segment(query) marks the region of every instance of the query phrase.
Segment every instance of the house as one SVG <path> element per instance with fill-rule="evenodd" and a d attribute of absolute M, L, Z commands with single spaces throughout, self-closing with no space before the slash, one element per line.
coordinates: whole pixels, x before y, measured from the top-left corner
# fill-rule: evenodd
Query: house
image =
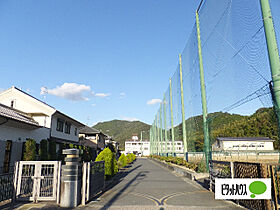
<path fill-rule="evenodd" d="M 27 138 L 36 139 L 46 139 L 49 134 L 49 130 L 39 125 L 39 123 L 35 121 L 32 117 L 25 113 L 9 107 L 2 104 L 0 104 L 0 173 L 8 172 L 10 167 L 12 167 L 14 162 L 18 160 L 21 160 L 23 152 L 23 144 Z"/>
<path fill-rule="evenodd" d="M 273 151 L 274 149 L 273 143 L 276 141 L 265 137 L 218 137 L 216 141 L 213 143 L 212 147 L 212 151 Z"/>
<path fill-rule="evenodd" d="M 21 90 L 15 87 L 12 87 L 0 93 L 1 115 L 3 121 L 0 125 L 0 139 L 2 144 L 7 144 L 7 142 L 11 142 L 15 144 L 14 142 L 24 142 L 28 138 L 32 138 L 39 144 L 42 139 L 45 139 L 56 142 L 56 150 L 58 151 L 60 146 L 63 144 L 79 144 L 79 130 L 85 126 L 76 120 L 57 110 L 53 107 Z M 14 156 L 10 159 L 20 160 L 18 153 L 17 157 Z M 12 150 L 16 147 L 12 145 Z M 19 147 L 17 150 L 22 151 Z M 2 161 L 0 157 L 0 165 Z"/>
<path fill-rule="evenodd" d="M 94 128 L 88 127 L 90 126 L 86 126 L 80 130 L 79 135 L 80 140 L 82 139 L 86 139 L 90 140 L 90 141 L 95 143 L 97 146 L 98 153 L 104 149 L 105 147 L 105 143 L 106 135 L 104 134 L 100 131 Z"/>
<path fill-rule="evenodd" d="M 119 142 L 118 142 L 114 140 L 113 139 L 112 137 L 105 134 L 106 135 L 105 142 L 106 147 L 108 144 L 112 144 L 115 148 L 116 152 L 118 152 L 119 148 Z"/>

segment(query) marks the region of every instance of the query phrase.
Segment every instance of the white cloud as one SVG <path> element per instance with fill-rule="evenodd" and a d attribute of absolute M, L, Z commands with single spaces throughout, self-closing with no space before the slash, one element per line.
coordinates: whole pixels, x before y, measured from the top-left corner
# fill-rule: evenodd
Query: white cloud
<path fill-rule="evenodd" d="M 96 97 L 105 98 L 111 95 L 110 93 L 96 93 L 95 95 Z"/>
<path fill-rule="evenodd" d="M 97 105 L 95 104 L 91 104 L 93 107 Z"/>
<path fill-rule="evenodd" d="M 162 102 L 162 100 L 160 99 L 152 99 L 148 101 L 147 100 L 147 105 L 154 105 Z"/>
<path fill-rule="evenodd" d="M 122 116 L 121 118 L 122 120 L 131 121 L 139 121 L 139 119 L 131 117 Z"/>
<path fill-rule="evenodd" d="M 48 94 L 53 95 L 70 100 L 75 101 L 87 101 L 90 99 L 86 97 L 85 98 L 84 93 L 90 93 L 91 91 L 91 87 L 83 84 L 71 83 L 64 83 L 64 84 L 55 88 L 51 89 L 49 89 L 45 87 L 41 87 L 41 91 L 40 94 L 43 95 Z"/>
<path fill-rule="evenodd" d="M 120 92 L 120 97 L 118 98 L 123 99 L 126 97 L 126 93 L 122 92 L 121 94 Z"/>

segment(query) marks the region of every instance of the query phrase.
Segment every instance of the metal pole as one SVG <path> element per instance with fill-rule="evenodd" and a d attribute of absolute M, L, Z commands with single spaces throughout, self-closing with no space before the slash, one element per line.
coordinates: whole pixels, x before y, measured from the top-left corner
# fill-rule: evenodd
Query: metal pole
<path fill-rule="evenodd" d="M 200 33 L 199 18 L 198 11 L 196 11 L 196 18 L 197 36 L 198 44 L 199 64 L 200 76 L 201 96 L 203 113 L 203 121 L 204 141 L 204 146 L 206 162 L 206 168 L 208 173 L 209 169 L 209 160 L 211 159 L 210 154 L 210 145 L 209 132 L 207 118 L 207 110 L 206 93 L 205 86 L 204 73 L 203 66 L 202 53 L 201 44 Z"/>
<path fill-rule="evenodd" d="M 272 78 L 273 87 L 272 88 L 272 96 L 275 109 L 277 114 L 278 124 L 278 131 L 280 128 L 280 115 L 279 111 L 280 105 L 280 62 L 279 53 L 275 32 L 274 25 L 270 7 L 269 0 L 260 0 L 261 7 L 264 26 L 266 39 L 268 53 Z M 277 136 L 280 136 L 279 132 Z"/>
<path fill-rule="evenodd" d="M 151 153 L 151 149 L 152 135 L 152 125 L 150 128 L 150 134 L 149 132 L 150 140 L 150 155 Z"/>
<path fill-rule="evenodd" d="M 184 150 L 184 156 L 186 161 L 188 161 L 188 149 L 187 145 L 186 130 L 185 116 L 184 103 L 184 99 L 183 84 L 182 67 L 182 63 L 181 54 L 179 54 L 179 58 L 180 74 L 180 80 L 181 96 L 181 101 L 182 117 L 182 127 Z"/>
<path fill-rule="evenodd" d="M 141 132 L 140 135 L 141 133 L 140 146 L 141 156 L 143 156 L 142 145 L 142 130 Z"/>
<path fill-rule="evenodd" d="M 159 149 L 160 143 L 159 145 L 160 140 L 159 131 L 160 133 L 159 122 L 159 111 L 157 114 L 157 135 L 158 133 L 157 138 L 157 152 L 159 156 L 160 154 L 160 150 Z"/>
<path fill-rule="evenodd" d="M 160 134 L 161 148 L 161 157 L 163 154 L 163 140 L 162 127 L 163 127 L 162 124 L 162 104 L 161 102 L 160 109 Z"/>
<path fill-rule="evenodd" d="M 173 117 L 173 107 L 172 96 L 172 92 L 171 77 L 170 79 L 170 102 L 171 118 L 171 128 L 172 144 L 172 155 L 175 157 L 176 156 L 175 151 L 174 141 L 175 137 L 174 136 L 174 132 Z"/>
<path fill-rule="evenodd" d="M 167 147 L 168 149 L 167 144 L 167 130 L 166 115 L 166 98 L 164 93 L 164 129 L 165 133 L 164 131 L 165 135 L 165 155 L 168 156 L 168 152 Z"/>

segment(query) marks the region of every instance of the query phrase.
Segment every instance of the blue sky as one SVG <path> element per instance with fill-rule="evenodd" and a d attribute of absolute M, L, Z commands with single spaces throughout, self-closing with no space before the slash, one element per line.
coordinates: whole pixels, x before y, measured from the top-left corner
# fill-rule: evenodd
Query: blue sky
<path fill-rule="evenodd" d="M 167 87 L 169 78 L 177 67 L 178 55 L 184 47 L 195 19 L 194 13 L 199 0 L 143 0 L 139 1 L 125 0 L 47 0 L 43 1 L 33 0 L 1 0 L 0 5 L 0 67 L 1 71 L 0 84 L 1 91 L 13 85 L 44 101 L 80 121 L 92 125 L 97 122 L 115 119 L 138 119 L 147 123 L 151 123 L 158 106 L 156 99 L 161 99 Z M 150 100 L 150 105 L 146 104 Z"/>

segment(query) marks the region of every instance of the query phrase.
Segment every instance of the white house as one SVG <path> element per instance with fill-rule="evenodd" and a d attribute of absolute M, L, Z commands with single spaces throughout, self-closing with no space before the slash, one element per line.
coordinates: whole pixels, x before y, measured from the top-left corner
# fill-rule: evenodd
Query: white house
<path fill-rule="evenodd" d="M 25 92 L 15 87 L 12 87 L 0 93 L 1 114 L 2 124 L 0 121 L 0 144 L 7 146 L 8 142 L 11 142 L 17 145 L 13 142 L 23 142 L 28 138 L 34 139 L 38 143 L 43 139 L 47 139 L 51 141 L 55 141 L 57 143 L 57 151 L 59 143 L 68 143 L 79 144 L 79 129 L 85 126 L 76 120 L 57 110 L 53 107 L 39 100 Z M 5 153 L 5 146 L 0 146 L 0 153 Z M 0 155 L 0 167 L 3 162 Z M 12 145 L 12 150 L 16 147 Z M 16 150 L 20 153 L 20 149 Z M 19 160 L 18 156 L 16 159 Z"/>
<path fill-rule="evenodd" d="M 212 151 L 273 151 L 274 149 L 273 142 L 276 141 L 265 137 L 218 137 L 216 141 L 213 143 L 212 147 Z"/>

